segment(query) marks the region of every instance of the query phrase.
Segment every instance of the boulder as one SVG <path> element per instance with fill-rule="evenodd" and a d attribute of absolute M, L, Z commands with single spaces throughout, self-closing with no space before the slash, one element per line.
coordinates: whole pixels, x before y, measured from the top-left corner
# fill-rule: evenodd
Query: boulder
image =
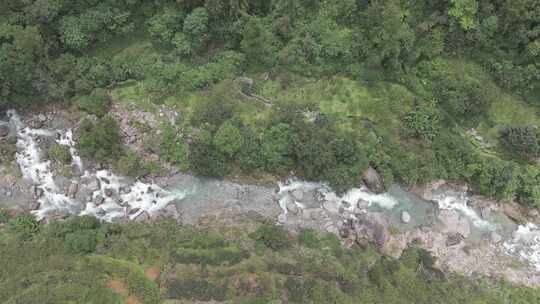
<path fill-rule="evenodd" d="M 291 194 L 292 194 L 293 198 L 298 201 L 301 201 L 304 197 L 304 192 L 300 189 L 297 189 L 293 190 Z"/>
<path fill-rule="evenodd" d="M 339 212 L 339 206 L 336 202 L 332 201 L 325 201 L 323 204 L 323 208 L 330 212 L 331 213 L 338 214 Z"/>
<path fill-rule="evenodd" d="M 368 208 L 369 206 L 369 202 L 365 200 L 361 199 L 360 198 L 357 202 L 357 208 L 358 208 L 363 210 Z"/>
<path fill-rule="evenodd" d="M 148 221 L 150 219 L 150 215 L 145 211 L 144 211 L 140 213 L 134 218 L 133 217 L 133 221 L 138 222 Z"/>
<path fill-rule="evenodd" d="M 110 188 L 106 188 L 105 191 L 104 190 L 106 196 L 108 197 L 112 197 L 114 194 L 114 190 Z"/>
<path fill-rule="evenodd" d="M 494 231 L 492 231 L 489 236 L 491 242 L 496 243 L 500 243 L 502 240 L 502 236 L 497 233 Z"/>
<path fill-rule="evenodd" d="M 287 204 L 287 208 L 288 212 L 292 213 L 292 214 L 296 215 L 298 214 L 300 210 L 299 207 L 293 202 L 291 202 Z"/>
<path fill-rule="evenodd" d="M 361 214 L 356 216 L 359 219 L 352 224 L 354 229 L 355 237 L 357 243 L 361 245 L 366 245 L 370 243 L 374 244 L 380 248 L 383 247 L 390 238 L 390 234 L 386 226 L 381 222 L 377 221 L 377 219 L 367 215 L 368 214 Z"/>
<path fill-rule="evenodd" d="M 440 210 L 439 212 L 438 219 L 441 225 L 440 230 L 443 233 L 458 233 L 464 237 L 464 238 L 468 238 L 471 232 L 469 223 L 466 218 L 459 216 L 455 211 L 449 210 Z"/>
<path fill-rule="evenodd" d="M 0 138 L 4 138 L 8 136 L 10 132 L 9 126 L 6 124 L 0 124 Z"/>
<path fill-rule="evenodd" d="M 445 243 L 447 247 L 449 247 L 457 245 L 464 239 L 462 235 L 458 233 L 450 233 L 448 235 Z"/>
<path fill-rule="evenodd" d="M 44 193 L 44 190 L 41 188 L 37 186 L 33 186 L 33 191 L 32 189 L 34 199 L 37 199 L 42 197 Z"/>
<path fill-rule="evenodd" d="M 131 215 L 132 215 L 140 211 L 140 208 L 134 208 L 130 210 L 128 214 Z"/>
<path fill-rule="evenodd" d="M 79 184 L 73 181 L 69 187 L 68 192 L 68 196 L 73 199 L 75 199 L 76 196 L 79 188 Z"/>
<path fill-rule="evenodd" d="M 384 192 L 384 182 L 382 177 L 374 168 L 370 167 L 362 174 L 362 179 L 366 186 L 373 192 L 379 194 Z"/>
<path fill-rule="evenodd" d="M 37 210 L 40 208 L 40 203 L 36 201 L 31 201 L 29 205 L 29 209 L 30 211 Z"/>
<path fill-rule="evenodd" d="M 409 213 L 407 211 L 403 211 L 401 214 L 401 221 L 404 223 L 409 223 L 411 221 L 411 217 Z"/>
<path fill-rule="evenodd" d="M 92 192 L 96 191 L 100 189 L 100 182 L 98 178 L 92 178 L 87 184 L 87 186 L 88 190 Z"/>
<path fill-rule="evenodd" d="M 98 194 L 94 200 L 94 204 L 95 202 L 96 206 L 98 206 L 104 203 L 105 199 L 103 196 L 99 195 Z"/>
<path fill-rule="evenodd" d="M 485 206 L 481 208 L 480 213 L 480 214 L 483 219 L 487 219 L 491 213 L 491 208 L 489 206 Z"/>

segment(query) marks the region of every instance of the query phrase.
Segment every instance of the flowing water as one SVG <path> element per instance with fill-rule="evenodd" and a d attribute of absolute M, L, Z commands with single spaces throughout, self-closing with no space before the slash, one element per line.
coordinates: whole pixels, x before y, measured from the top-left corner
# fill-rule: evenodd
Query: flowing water
<path fill-rule="evenodd" d="M 330 208 L 357 211 L 359 201 L 365 202 L 363 212 L 368 214 L 377 213 L 385 215 L 393 227 L 403 231 L 436 222 L 439 210 L 449 210 L 458 214 L 470 223 L 472 239 L 480 239 L 491 233 L 496 232 L 504 238 L 504 247 L 508 253 L 532 264 L 540 271 L 540 228 L 530 223 L 518 227 L 501 212 L 494 212 L 484 218 L 469 204 L 470 198 L 467 193 L 448 189 L 434 193 L 433 202 L 427 202 L 395 185 L 385 194 L 374 194 L 363 188 L 355 188 L 342 195 L 338 195 L 323 183 L 315 183 L 293 180 L 278 184 L 278 192 L 271 188 L 237 184 L 218 180 L 201 179 L 186 175 L 177 175 L 170 179 L 166 186 L 161 187 L 153 183 L 145 183 L 116 175 L 107 170 L 86 170 L 77 150 L 72 130 L 57 130 L 33 129 L 26 126 L 15 111 L 7 111 L 11 126 L 17 133 L 17 149 L 16 160 L 25 179 L 33 184 L 41 192 L 37 198 L 40 207 L 32 211 L 39 220 L 58 211 L 73 214 L 90 214 L 106 221 L 115 221 L 125 219 L 134 219 L 143 213 L 153 215 L 173 202 L 186 214 L 188 219 L 210 210 L 233 205 L 269 214 L 275 206 L 276 199 L 284 216 L 288 213 L 288 205 L 294 203 L 299 209 L 316 208 Z M 57 181 L 59 172 L 54 172 L 51 162 L 43 157 L 41 142 L 53 139 L 56 143 L 68 147 L 72 160 L 72 167 L 79 173 L 72 179 L 83 189 L 78 189 L 78 193 L 87 194 L 71 196 Z M 401 220 L 403 212 L 410 214 L 410 222 L 405 223 Z M 304 196 L 299 198 L 293 194 L 300 189 Z"/>

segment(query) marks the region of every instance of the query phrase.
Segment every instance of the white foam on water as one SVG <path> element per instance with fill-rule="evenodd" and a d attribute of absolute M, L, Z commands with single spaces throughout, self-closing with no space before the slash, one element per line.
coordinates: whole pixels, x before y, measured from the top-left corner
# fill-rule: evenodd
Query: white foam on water
<path fill-rule="evenodd" d="M 515 256 L 527 262 L 540 271 L 540 228 L 532 223 L 527 223 L 527 224 L 518 226 L 518 229 L 514 233 L 512 239 L 507 241 L 503 244 L 506 249 L 508 254 Z"/>
<path fill-rule="evenodd" d="M 57 143 L 68 147 L 71 156 L 72 162 L 80 171 L 81 172 L 83 172 L 84 168 L 83 167 L 83 163 L 81 158 L 78 154 L 75 141 L 73 139 L 73 133 L 71 129 L 70 129 L 65 132 L 61 134 L 60 138 L 56 140 Z"/>
<path fill-rule="evenodd" d="M 355 204 L 360 200 L 368 201 L 370 207 L 374 204 L 382 208 L 387 209 L 393 209 L 399 203 L 394 197 L 387 193 L 377 194 L 370 192 L 364 188 L 353 188 L 348 191 L 341 197 L 334 192 L 326 189 L 322 189 L 321 192 L 327 201 L 346 202 L 352 206 L 349 208 L 354 208 Z"/>
<path fill-rule="evenodd" d="M 54 132 L 49 130 L 39 129 L 33 129 L 26 127 L 18 115 L 13 109 L 7 113 L 10 118 L 10 124 L 15 128 L 17 135 L 17 148 L 16 159 L 24 178 L 30 181 L 39 188 L 43 190 L 43 195 L 37 200 L 40 204 L 38 209 L 31 212 L 39 219 L 44 219 L 48 214 L 60 211 L 68 213 L 90 214 L 106 221 L 113 221 L 117 219 L 127 217 L 132 220 L 145 211 L 150 216 L 162 209 L 175 200 L 185 198 L 185 191 L 167 191 L 156 185 L 139 182 L 130 185 L 125 178 L 117 176 L 107 170 L 101 170 L 94 172 L 85 171 L 81 179 L 97 178 L 100 182 L 100 188 L 92 193 L 89 201 L 82 202 L 71 198 L 64 194 L 55 183 L 50 161 L 41 158 L 41 149 L 36 138 L 60 135 L 56 142 L 69 148 L 73 164 L 83 173 L 83 163 L 77 151 L 72 130 Z M 115 199 L 106 195 L 112 189 Z M 97 201 L 98 197 L 103 203 L 98 206 Z M 132 210 L 132 214 L 127 214 L 128 210 Z"/>
<path fill-rule="evenodd" d="M 493 224 L 481 218 L 479 214 L 470 206 L 467 203 L 467 197 L 465 193 L 455 194 L 457 195 L 452 195 L 445 193 L 446 194 L 436 195 L 433 200 L 438 204 L 439 209 L 452 210 L 461 212 L 465 216 L 470 219 L 473 225 L 477 227 L 486 229 L 490 230 L 494 230 L 495 228 Z"/>

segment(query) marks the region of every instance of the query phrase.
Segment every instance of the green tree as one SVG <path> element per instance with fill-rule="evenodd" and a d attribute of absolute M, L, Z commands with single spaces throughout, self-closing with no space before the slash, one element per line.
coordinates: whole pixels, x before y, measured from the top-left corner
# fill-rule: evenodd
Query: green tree
<path fill-rule="evenodd" d="M 459 25 L 462 29 L 466 31 L 471 30 L 477 28 L 478 24 L 476 18 L 476 14 L 478 10 L 478 4 L 477 0 L 451 0 L 451 6 L 448 11 L 448 15 L 454 19 Z"/>
<path fill-rule="evenodd" d="M 230 157 L 234 157 L 240 150 L 244 144 L 244 137 L 239 127 L 238 127 L 229 120 L 223 123 L 214 136 L 214 144 L 221 152 Z"/>
<path fill-rule="evenodd" d="M 440 114 L 435 99 L 421 104 L 415 107 L 411 112 L 407 113 L 403 119 L 404 131 L 407 136 L 417 137 L 422 139 L 429 143 L 431 142 L 438 136 L 440 128 L 439 121 L 440 123 Z"/>
<path fill-rule="evenodd" d="M 9 221 L 9 225 L 10 229 L 14 232 L 16 236 L 22 240 L 29 240 L 36 235 L 39 231 L 39 224 L 34 217 L 34 216 L 28 213 L 23 213 L 18 215 L 14 218 Z"/>
<path fill-rule="evenodd" d="M 250 17 L 244 27 L 242 35 L 242 40 L 240 46 L 241 49 L 246 56 L 247 62 L 255 66 L 260 65 L 266 67 L 273 67 L 276 63 L 278 47 L 278 41 L 272 32 L 269 26 L 265 25 L 262 19 L 255 17 Z"/>
<path fill-rule="evenodd" d="M 540 156 L 540 133 L 535 126 L 511 126 L 501 129 L 499 136 L 502 145 L 509 151 L 517 154 L 526 160 L 530 160 L 536 157 Z"/>
<path fill-rule="evenodd" d="M 186 36 L 194 50 L 199 50 L 205 47 L 207 42 L 209 38 L 208 29 L 208 13 L 204 7 L 200 7 L 195 9 L 185 18 L 183 26 L 183 32 Z"/>
<path fill-rule="evenodd" d="M 79 142 L 78 144 L 81 155 L 95 160 L 107 163 L 117 159 L 121 156 L 123 151 L 121 143 L 121 139 L 117 122 L 111 116 L 105 116 L 104 118 L 100 119 L 95 123 L 87 119 L 82 122 L 79 131 Z"/>
<path fill-rule="evenodd" d="M 293 137 L 294 135 L 293 131 L 289 125 L 284 123 L 280 123 L 267 129 L 263 134 L 262 139 L 262 151 L 266 164 L 266 169 L 273 172 L 282 173 L 293 165 L 293 160 L 291 157 Z"/>
<path fill-rule="evenodd" d="M 85 95 L 80 97 L 75 101 L 79 109 L 84 111 L 90 114 L 94 114 L 98 116 L 98 117 L 102 117 L 108 113 L 111 103 L 111 99 L 107 92 L 103 89 L 94 89 L 90 95 Z"/>

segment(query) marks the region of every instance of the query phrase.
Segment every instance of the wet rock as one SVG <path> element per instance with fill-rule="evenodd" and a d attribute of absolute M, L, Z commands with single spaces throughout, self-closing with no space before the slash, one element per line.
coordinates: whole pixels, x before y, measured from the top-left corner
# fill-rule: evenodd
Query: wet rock
<path fill-rule="evenodd" d="M 101 208 L 100 207 L 96 213 L 96 215 L 101 216 L 102 216 L 106 215 L 106 211 L 103 209 Z"/>
<path fill-rule="evenodd" d="M 293 202 L 287 204 L 287 208 L 288 212 L 292 213 L 292 214 L 296 215 L 298 214 L 300 210 L 297 205 Z"/>
<path fill-rule="evenodd" d="M 494 231 L 492 231 L 489 236 L 490 237 L 490 241 L 494 243 L 500 243 L 502 240 L 502 236 L 497 233 Z"/>
<path fill-rule="evenodd" d="M 489 206 L 485 206 L 481 208 L 480 213 L 480 214 L 483 219 L 486 219 L 490 216 L 491 212 L 491 208 Z"/>
<path fill-rule="evenodd" d="M 94 200 L 94 203 L 98 206 L 104 203 L 105 199 L 103 196 L 99 195 L 98 194 Z"/>
<path fill-rule="evenodd" d="M 293 190 L 291 194 L 292 194 L 293 198 L 298 201 L 301 201 L 304 197 L 304 192 L 300 189 L 295 189 L 297 190 Z"/>
<path fill-rule="evenodd" d="M 332 201 L 325 201 L 323 204 L 323 208 L 330 212 L 331 213 L 338 214 L 339 212 L 339 207 L 337 203 Z"/>
<path fill-rule="evenodd" d="M 41 188 L 37 186 L 33 186 L 32 189 L 34 199 L 37 199 L 42 197 L 44 193 L 44 190 Z"/>
<path fill-rule="evenodd" d="M 357 203 L 356 201 L 356 207 L 359 209 L 367 209 L 369 206 L 369 202 L 362 199 L 359 199 Z"/>
<path fill-rule="evenodd" d="M 9 126 L 6 124 L 0 124 L 0 138 L 4 138 L 8 136 L 10 132 Z"/>
<path fill-rule="evenodd" d="M 440 231 L 444 233 L 457 233 L 461 234 L 464 238 L 468 238 L 471 232 L 469 223 L 466 218 L 459 216 L 455 211 L 449 210 L 440 210 L 438 217 L 439 222 L 441 223 Z"/>
<path fill-rule="evenodd" d="M 528 212 L 528 216 L 534 219 L 538 218 L 540 215 L 540 211 L 539 213 L 538 209 L 532 209 Z"/>
<path fill-rule="evenodd" d="M 39 209 L 41 204 L 40 203 L 36 201 L 31 201 L 29 205 L 29 209 L 30 211 L 37 210 Z"/>
<path fill-rule="evenodd" d="M 100 182 L 98 178 L 91 178 L 87 185 L 88 190 L 92 192 L 96 191 L 100 189 Z"/>
<path fill-rule="evenodd" d="M 409 223 L 411 221 L 411 217 L 409 213 L 407 211 L 403 211 L 401 214 L 401 221 L 404 223 Z"/>
<path fill-rule="evenodd" d="M 379 194 L 384 192 L 384 182 L 382 177 L 374 168 L 370 167 L 362 174 L 362 179 L 366 186 L 373 192 Z"/>
<path fill-rule="evenodd" d="M 109 185 L 107 184 L 110 184 L 110 180 L 104 177 L 101 177 L 101 182 L 102 180 L 105 184 Z"/>
<path fill-rule="evenodd" d="M 140 211 L 140 208 L 134 208 L 128 211 L 130 212 L 127 214 L 132 215 Z"/>
<path fill-rule="evenodd" d="M 150 215 L 145 211 L 144 211 L 140 213 L 135 217 L 134 216 L 133 221 L 138 222 L 148 221 L 150 219 Z"/>
<path fill-rule="evenodd" d="M 111 197 L 115 194 L 114 190 L 110 188 L 106 188 L 104 192 L 107 197 Z"/>
<path fill-rule="evenodd" d="M 345 227 L 341 227 L 343 228 L 339 229 L 339 235 L 340 237 L 345 239 L 349 237 L 350 235 L 351 234 L 349 229 Z"/>
<path fill-rule="evenodd" d="M 43 114 L 39 114 L 37 118 L 37 120 L 41 123 L 45 123 L 47 120 L 47 116 Z"/>
<path fill-rule="evenodd" d="M 375 226 L 374 237 L 374 241 L 377 246 L 382 247 L 383 247 L 388 240 L 389 240 L 390 236 L 388 229 L 384 226 L 379 224 Z"/>
<path fill-rule="evenodd" d="M 75 182 L 73 182 L 69 187 L 68 192 L 68 196 L 73 199 L 75 199 L 76 196 L 79 188 L 79 184 Z"/>
<path fill-rule="evenodd" d="M 450 233 L 448 235 L 445 243 L 447 247 L 455 246 L 461 243 L 464 238 L 463 237 L 460 233 Z"/>
<path fill-rule="evenodd" d="M 277 218 L 278 222 L 281 223 L 285 223 L 287 219 L 287 216 L 284 214 L 279 214 Z"/>

